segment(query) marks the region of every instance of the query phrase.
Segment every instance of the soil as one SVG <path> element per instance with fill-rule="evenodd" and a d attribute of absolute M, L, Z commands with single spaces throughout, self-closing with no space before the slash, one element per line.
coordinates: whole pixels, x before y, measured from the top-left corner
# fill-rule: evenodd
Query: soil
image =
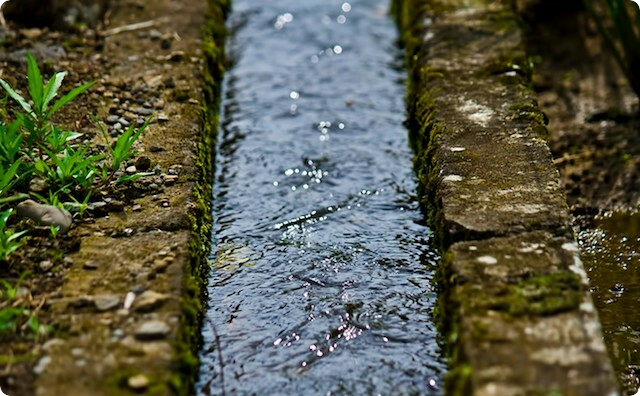
<path fill-rule="evenodd" d="M 534 1 L 518 1 L 526 23 L 526 39 L 529 53 L 534 56 L 534 87 L 538 94 L 540 106 L 549 118 L 550 144 L 566 193 L 570 209 L 580 222 L 585 221 L 597 214 L 614 211 L 619 212 L 637 211 L 640 207 L 640 116 L 637 96 L 633 93 L 613 57 L 600 39 L 595 26 L 579 1 L 556 2 Z"/>
<path fill-rule="evenodd" d="M 167 394 L 167 388 L 179 393 L 186 387 L 173 377 L 176 372 L 176 338 L 181 330 L 184 274 L 192 260 L 194 218 L 202 218 L 203 202 L 192 194 L 203 171 L 196 169 L 203 117 L 202 83 L 205 67 L 202 52 L 201 30 L 205 23 L 207 1 L 201 0 L 114 0 L 105 15 L 93 29 L 82 23 L 67 31 L 53 30 L 46 26 L 24 27 L 7 17 L 7 26 L 0 29 L 0 77 L 22 92 L 26 92 L 26 50 L 37 58 L 45 80 L 60 70 L 68 72 L 61 89 L 63 93 L 81 84 L 96 80 L 96 85 L 61 111 L 54 122 L 84 134 L 80 140 L 97 152 L 105 149 L 105 142 L 91 114 L 104 122 L 112 114 L 136 123 L 153 115 L 154 120 L 136 144 L 137 155 L 126 164 L 154 174 L 133 182 L 111 186 L 92 196 L 90 209 L 76 216 L 70 232 L 53 238 L 50 231 L 25 220 L 13 219 L 10 226 L 17 230 L 28 230 L 28 243 L 0 263 L 0 280 L 19 286 L 17 299 L 0 301 L 0 309 L 10 305 L 27 309 L 41 326 L 40 332 L 32 330 L 25 315 L 12 330 L 0 332 L 0 388 L 9 395 L 97 395 L 126 394 L 134 390 L 146 390 L 151 394 Z M 139 335 L 141 326 L 150 322 L 160 323 L 162 331 L 148 339 Z M 126 299 L 132 297 L 133 305 L 127 307 Z M 126 25 L 132 29 L 112 30 Z"/>

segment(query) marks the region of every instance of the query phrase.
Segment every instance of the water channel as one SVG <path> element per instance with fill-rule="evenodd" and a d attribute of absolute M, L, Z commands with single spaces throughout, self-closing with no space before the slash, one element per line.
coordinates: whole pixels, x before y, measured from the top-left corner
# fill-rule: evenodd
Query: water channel
<path fill-rule="evenodd" d="M 388 14 L 388 0 L 279 0 L 235 0 L 230 23 L 235 29 L 227 44 L 234 64 L 225 77 L 213 197 L 212 269 L 208 287 L 209 304 L 204 322 L 202 364 L 196 391 L 201 395 L 379 395 L 441 395 L 441 379 L 445 368 L 432 315 L 436 299 L 433 282 L 437 253 L 429 246 L 430 230 L 424 225 L 415 195 L 416 189 L 406 131 L 403 126 L 405 85 L 401 50 L 395 46 L 397 32 Z"/>
<path fill-rule="evenodd" d="M 582 230 L 579 234 L 583 259 L 590 278 L 594 300 L 598 310 L 606 342 L 616 371 L 625 394 L 635 394 L 640 386 L 640 318 L 638 311 L 640 296 L 640 214 L 610 214 L 597 218 L 593 226 Z"/>

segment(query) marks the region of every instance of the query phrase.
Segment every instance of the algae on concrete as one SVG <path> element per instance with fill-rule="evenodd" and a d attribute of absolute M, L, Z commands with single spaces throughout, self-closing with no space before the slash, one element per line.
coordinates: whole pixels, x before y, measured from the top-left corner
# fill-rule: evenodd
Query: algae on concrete
<path fill-rule="evenodd" d="M 540 111 L 531 88 L 531 65 L 522 43 L 519 21 L 507 1 L 417 0 L 393 1 L 392 9 L 402 33 L 409 73 L 407 106 L 409 133 L 415 153 L 414 164 L 419 181 L 420 202 L 441 246 L 442 254 L 438 277 L 439 302 L 437 316 L 446 342 L 450 368 L 446 388 L 450 394 L 503 395 L 518 394 L 615 395 L 617 388 L 589 291 L 587 278 L 578 255 L 568 210 L 547 143 L 546 116 Z"/>
<path fill-rule="evenodd" d="M 180 326 L 176 337 L 175 358 L 179 369 L 172 375 L 171 385 L 175 393 L 181 395 L 192 394 L 199 366 L 198 351 L 202 343 L 201 332 L 205 286 L 209 271 L 207 258 L 210 248 L 212 220 L 211 215 L 211 195 L 214 171 L 213 167 L 219 118 L 220 86 L 226 66 L 225 44 L 226 34 L 225 22 L 231 6 L 230 0 L 210 0 L 205 25 L 202 30 L 203 39 L 203 51 L 205 58 L 202 119 L 200 139 L 196 151 L 196 172 L 193 193 L 197 207 L 190 215 L 192 230 L 190 245 L 190 260 L 184 274 L 181 308 L 182 312 Z"/>

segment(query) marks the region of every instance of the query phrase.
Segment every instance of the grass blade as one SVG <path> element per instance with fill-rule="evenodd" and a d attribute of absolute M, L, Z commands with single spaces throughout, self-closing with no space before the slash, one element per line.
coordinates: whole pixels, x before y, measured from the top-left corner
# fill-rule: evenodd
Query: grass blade
<path fill-rule="evenodd" d="M 87 90 L 95 84 L 95 82 L 91 82 L 86 84 L 79 86 L 75 88 L 58 100 L 57 100 L 49 111 L 46 115 L 46 118 L 48 118 L 59 109 L 66 104 L 70 102 L 74 99 L 80 94 Z"/>
<path fill-rule="evenodd" d="M 12 98 L 31 116 L 35 118 L 35 115 L 32 108 L 26 100 L 20 95 L 15 91 L 13 89 L 9 84 L 2 79 L 0 79 L 0 85 L 7 91 L 8 95 Z"/>
<path fill-rule="evenodd" d="M 59 72 L 54 75 L 48 82 L 44 90 L 44 100 L 42 106 L 43 113 L 46 112 L 47 107 L 50 101 L 56 96 L 61 85 L 67 73 L 65 72 Z"/>
<path fill-rule="evenodd" d="M 27 71 L 28 79 L 29 93 L 34 104 L 36 114 L 39 116 L 43 114 L 43 82 L 41 74 L 38 67 L 37 62 L 33 56 L 29 53 L 27 53 Z"/>

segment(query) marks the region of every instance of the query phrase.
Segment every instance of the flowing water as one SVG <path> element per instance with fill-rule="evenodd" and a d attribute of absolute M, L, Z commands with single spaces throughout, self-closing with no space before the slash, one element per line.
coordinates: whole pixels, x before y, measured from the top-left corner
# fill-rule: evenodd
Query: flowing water
<path fill-rule="evenodd" d="M 597 219 L 594 227 L 580 232 L 579 235 L 585 267 L 588 271 L 593 292 L 594 301 L 597 306 L 605 337 L 612 359 L 613 365 L 618 375 L 625 394 L 634 394 L 640 385 L 640 215 L 615 214 Z"/>
<path fill-rule="evenodd" d="M 439 395 L 444 366 L 432 317 L 436 297 L 433 291 L 433 277 L 437 256 L 429 245 L 430 231 L 425 227 L 414 195 L 416 187 L 404 124 L 404 87 L 401 51 L 395 46 L 396 30 L 387 13 L 387 0 L 354 0 L 349 2 L 329 0 L 235 0 L 231 23 L 236 29 L 228 44 L 234 64 L 225 77 L 214 189 L 214 231 L 208 292 L 209 304 L 203 329 L 202 365 L 197 390 L 198 394 L 269 395 Z"/>

